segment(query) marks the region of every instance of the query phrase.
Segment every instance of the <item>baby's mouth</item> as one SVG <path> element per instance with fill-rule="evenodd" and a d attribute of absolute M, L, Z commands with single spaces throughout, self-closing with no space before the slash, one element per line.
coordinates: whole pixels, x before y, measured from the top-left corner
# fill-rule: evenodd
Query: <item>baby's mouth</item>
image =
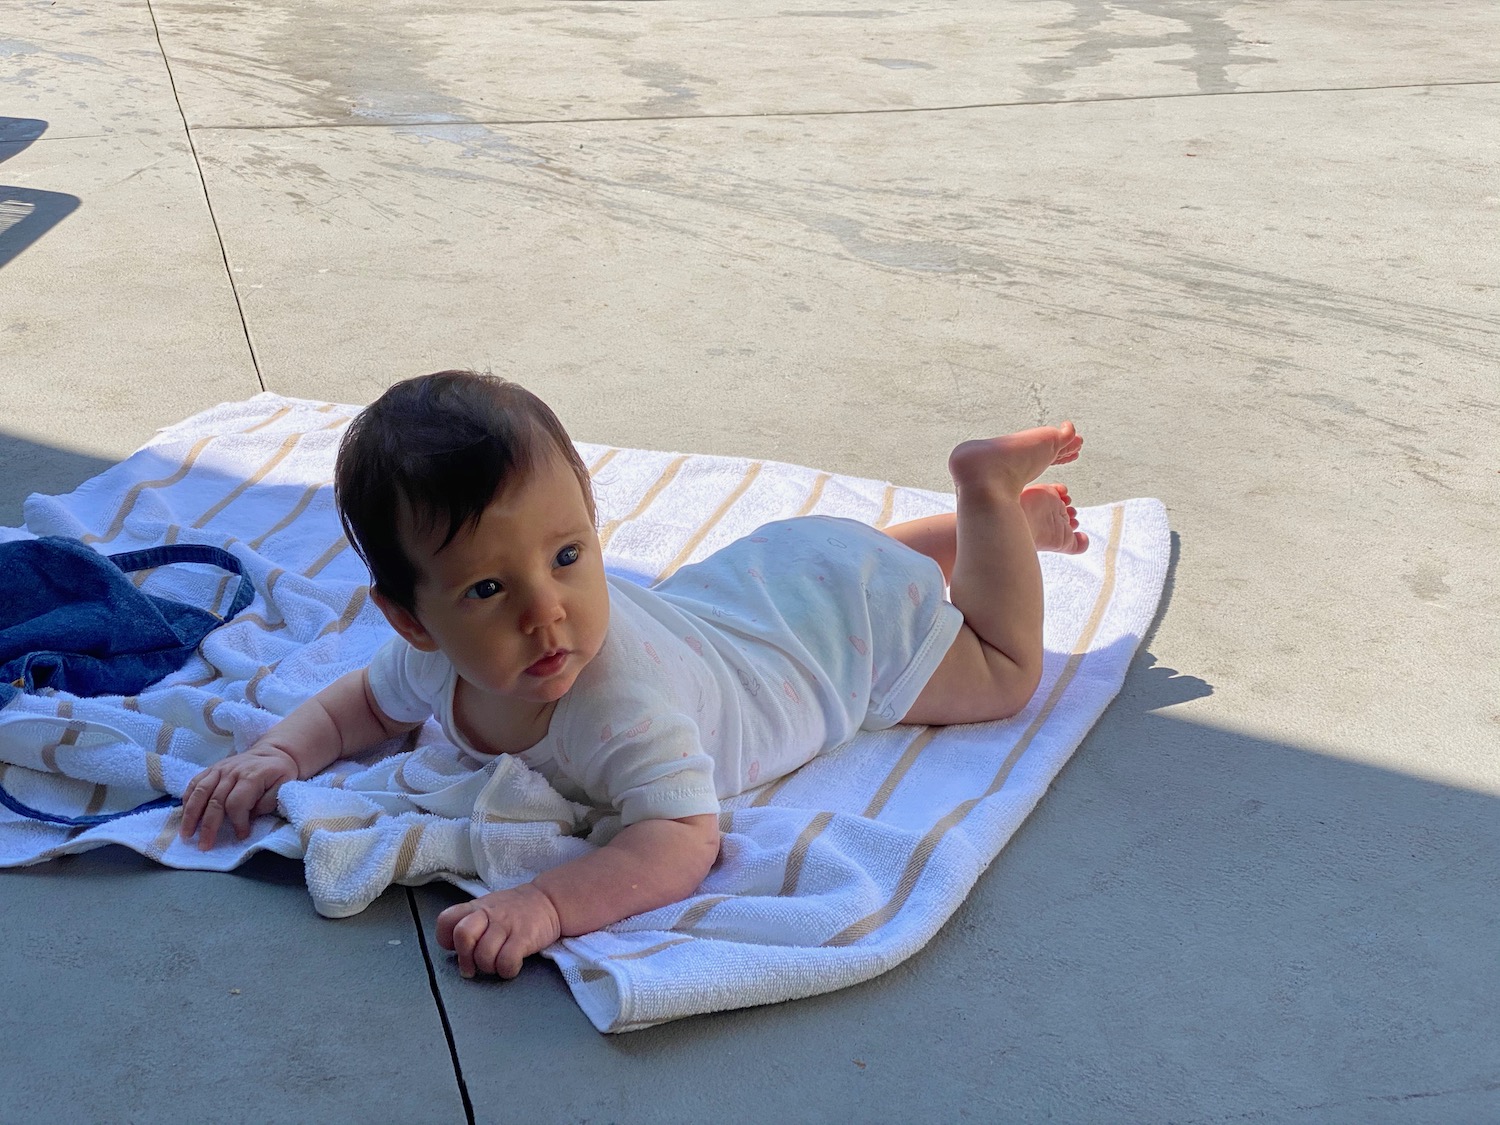
<path fill-rule="evenodd" d="M 548 653 L 525 669 L 525 675 L 536 677 L 545 677 L 553 675 L 561 671 L 569 655 L 569 651 L 565 649 L 558 649 Z"/>

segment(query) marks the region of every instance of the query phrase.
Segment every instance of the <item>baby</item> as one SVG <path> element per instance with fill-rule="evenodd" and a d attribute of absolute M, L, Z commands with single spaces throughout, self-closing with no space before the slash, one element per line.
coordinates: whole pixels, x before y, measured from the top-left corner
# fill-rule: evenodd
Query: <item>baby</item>
<path fill-rule="evenodd" d="M 533 882 L 448 908 L 438 918 L 438 942 L 456 952 L 460 972 L 515 976 L 525 958 L 565 936 L 579 935 L 690 896 L 718 858 L 718 801 L 786 774 L 863 729 L 994 720 L 1022 710 L 1038 686 L 1042 669 L 1043 590 L 1037 550 L 1081 552 L 1088 544 L 1062 485 L 1027 485 L 1050 465 L 1075 460 L 1082 442 L 1070 423 L 960 444 L 949 457 L 958 512 L 877 530 L 850 520 L 808 516 L 772 523 L 647 589 L 605 573 L 589 476 L 561 424 L 542 401 L 511 382 L 470 372 L 449 371 L 397 383 L 352 422 L 338 450 L 334 491 L 347 536 L 371 570 L 373 599 L 397 634 L 371 661 L 309 698 L 247 750 L 199 773 L 184 792 L 181 836 L 209 849 L 226 819 L 243 840 L 253 817 L 275 811 L 278 788 L 437 718 L 448 740 L 478 758 L 515 753 L 566 797 L 620 813 L 623 827 L 607 845 L 538 875 Z"/>

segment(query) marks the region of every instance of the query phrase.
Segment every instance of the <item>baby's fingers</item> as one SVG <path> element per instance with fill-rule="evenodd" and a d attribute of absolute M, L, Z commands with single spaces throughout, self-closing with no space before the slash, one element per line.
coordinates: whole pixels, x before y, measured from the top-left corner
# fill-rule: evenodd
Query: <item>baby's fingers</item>
<path fill-rule="evenodd" d="M 451 951 L 455 948 L 454 941 L 454 931 L 459 922 L 477 908 L 475 899 L 448 907 L 440 913 L 437 920 L 437 939 L 440 947 Z"/>
<path fill-rule="evenodd" d="M 476 967 L 475 949 L 480 943 L 490 926 L 490 918 L 484 910 L 480 909 L 470 913 L 456 925 L 453 932 L 454 950 L 457 955 L 459 971 L 462 977 L 471 978 L 475 975 Z"/>
<path fill-rule="evenodd" d="M 200 826 L 200 822 L 209 800 L 217 784 L 218 776 L 218 769 L 212 768 L 200 773 L 191 780 L 183 796 L 181 831 L 181 839 L 185 841 L 190 840 L 194 833 Z"/>

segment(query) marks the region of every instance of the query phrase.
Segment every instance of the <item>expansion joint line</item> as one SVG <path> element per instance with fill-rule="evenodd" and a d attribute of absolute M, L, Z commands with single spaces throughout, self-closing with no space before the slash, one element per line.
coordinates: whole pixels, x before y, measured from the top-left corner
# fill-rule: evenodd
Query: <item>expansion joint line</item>
<path fill-rule="evenodd" d="M 196 145 L 178 90 L 171 64 L 162 39 L 152 0 L 146 0 L 146 6 L 151 18 L 157 43 L 183 126 L 213 228 L 252 364 L 261 391 L 267 390 L 235 280 L 230 265 L 221 230 L 216 216 Z"/>
<path fill-rule="evenodd" d="M 405 890 L 414 928 L 417 934 L 426 969 L 430 991 L 441 1021 L 465 1115 L 466 1125 L 475 1125 L 475 1116 L 472 1102 L 463 1074 L 455 1039 L 437 979 L 436 973 L 413 889 L 407 886 Z"/>

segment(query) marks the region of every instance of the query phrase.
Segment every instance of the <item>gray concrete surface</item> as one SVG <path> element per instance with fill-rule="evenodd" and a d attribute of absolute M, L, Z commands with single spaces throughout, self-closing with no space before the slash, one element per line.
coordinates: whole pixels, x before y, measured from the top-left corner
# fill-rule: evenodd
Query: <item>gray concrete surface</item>
<path fill-rule="evenodd" d="M 305 0 L 29 0 L 0 13 L 0 523 L 16 523 L 27 491 L 64 492 L 168 423 L 212 403 L 268 390 L 358 403 L 404 375 L 465 363 L 515 375 L 549 398 L 580 440 L 782 459 L 940 488 L 946 451 L 959 438 L 1070 415 L 1089 438 L 1085 458 L 1063 474 L 1083 502 L 1153 494 L 1168 502 L 1177 539 L 1168 603 L 1121 695 L 972 897 L 928 949 L 888 976 L 834 995 L 605 1039 L 592 1031 L 545 962 L 508 984 L 463 982 L 439 953 L 430 990 L 413 907 L 428 932 L 446 891 L 391 892 L 357 920 L 322 922 L 283 864 L 236 877 L 168 873 L 106 854 L 0 876 L 0 977 L 13 1001 L 3 1048 L 8 1120 L 464 1120 L 501 1121 L 1500 1122 L 1500 601 L 1494 557 L 1500 538 L 1500 9 L 1486 0 L 992 0 L 494 2 Z"/>

